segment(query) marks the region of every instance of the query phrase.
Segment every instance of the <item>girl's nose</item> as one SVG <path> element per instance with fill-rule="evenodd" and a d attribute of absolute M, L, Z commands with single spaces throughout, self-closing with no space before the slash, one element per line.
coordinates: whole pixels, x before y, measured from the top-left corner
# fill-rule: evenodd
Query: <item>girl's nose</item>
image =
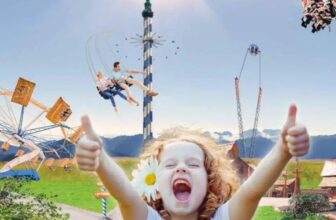
<path fill-rule="evenodd" d="M 180 168 L 182 167 L 176 169 L 176 173 L 186 173 L 186 169 L 184 168 Z"/>

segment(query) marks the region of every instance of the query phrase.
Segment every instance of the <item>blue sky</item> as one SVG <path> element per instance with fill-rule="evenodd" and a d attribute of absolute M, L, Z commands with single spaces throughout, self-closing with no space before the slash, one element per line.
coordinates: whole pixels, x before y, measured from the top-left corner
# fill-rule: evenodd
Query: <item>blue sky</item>
<path fill-rule="evenodd" d="M 296 103 L 299 109 L 298 120 L 307 125 L 311 134 L 336 134 L 335 124 L 336 64 L 335 24 L 332 25 L 332 32 L 324 31 L 314 34 L 300 26 L 300 21 L 302 9 L 299 1 L 233 0 L 165 0 L 157 1 L 153 0 L 152 5 L 154 13 L 153 30 L 168 41 L 162 48 L 152 50 L 156 60 L 153 66 L 154 81 L 153 86 L 160 94 L 154 101 L 154 133 L 178 124 L 213 131 L 230 130 L 236 132 L 238 128 L 234 88 L 234 76 L 239 73 L 245 51 L 251 42 L 257 43 L 262 51 L 262 85 L 264 92 L 259 123 L 259 128 L 280 128 L 285 120 L 289 103 Z M 51 106 L 60 95 L 71 105 L 74 113 L 69 123 L 77 125 L 82 114 L 90 115 L 98 132 L 102 134 L 132 134 L 142 132 L 142 108 L 131 106 L 121 100 L 117 99 L 119 114 L 114 113 L 110 103 L 101 99 L 97 93 L 85 59 L 85 48 L 89 37 L 93 34 L 109 32 L 108 41 L 112 44 L 119 42 L 126 36 L 130 37 L 143 32 L 143 21 L 141 15 L 144 1 L 134 0 L 60 0 L 56 1 L 36 0 L 29 1 L 19 0 L 15 1 L 0 1 L 0 28 L 0 86 L 12 90 L 19 76 L 23 77 L 37 83 L 33 97 L 46 105 Z M 258 89 L 256 59 L 249 56 L 241 83 L 244 128 L 252 128 Z M 129 56 L 128 60 L 120 60 L 125 67 L 131 69 L 142 69 L 142 63 L 136 59 L 142 56 L 141 48 L 125 44 L 121 52 Z M 174 39 L 181 48 L 177 56 L 173 56 L 174 46 L 169 42 Z M 137 100 L 142 101 L 142 93 L 136 88 L 131 88 Z M 106 54 L 106 59 L 112 64 L 117 57 Z M 164 59 L 164 55 L 169 55 L 169 60 Z M 102 44 L 102 50 L 106 50 L 106 45 Z M 93 50 L 92 57 L 97 58 Z"/>

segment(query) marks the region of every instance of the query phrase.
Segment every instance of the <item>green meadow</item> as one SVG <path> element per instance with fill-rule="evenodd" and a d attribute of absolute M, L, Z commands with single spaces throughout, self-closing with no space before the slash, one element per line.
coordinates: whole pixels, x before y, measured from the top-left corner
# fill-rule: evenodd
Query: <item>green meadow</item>
<path fill-rule="evenodd" d="M 324 161 L 320 160 L 300 160 L 299 163 L 299 168 L 301 184 L 301 188 L 304 189 L 315 189 L 319 188 L 318 186 L 321 180 L 322 179 L 320 175 L 324 164 Z M 296 168 L 296 164 L 295 160 L 291 160 L 287 165 L 285 169 L 286 169 L 288 175 L 288 179 L 296 177 L 294 175 L 294 173 Z M 248 159 L 247 162 L 250 163 L 257 165 L 259 161 L 260 160 L 252 159 Z"/>
<path fill-rule="evenodd" d="M 54 171 L 44 166 L 42 166 L 39 171 L 40 181 L 30 181 L 26 187 L 29 192 L 34 194 L 43 193 L 51 197 L 52 201 L 69 205 L 96 212 L 101 212 L 101 200 L 94 197 L 93 193 L 102 189 L 96 185 L 99 181 L 98 177 L 92 172 L 81 172 L 78 168 L 73 166 L 70 172 L 65 171 L 63 168 L 57 167 Z M 131 171 L 135 168 L 138 161 L 137 159 L 116 159 L 116 161 L 125 171 L 130 177 Z M 112 210 L 116 205 L 115 199 L 109 198 L 107 201 L 107 206 L 108 210 Z M 17 166 L 19 167 L 16 169 L 24 169 L 24 167 Z"/>
<path fill-rule="evenodd" d="M 259 207 L 256 212 L 253 218 L 253 220 L 271 220 L 269 219 L 276 220 L 281 219 L 282 214 L 281 213 L 274 210 L 273 207 L 269 206 L 264 206 L 266 207 Z"/>

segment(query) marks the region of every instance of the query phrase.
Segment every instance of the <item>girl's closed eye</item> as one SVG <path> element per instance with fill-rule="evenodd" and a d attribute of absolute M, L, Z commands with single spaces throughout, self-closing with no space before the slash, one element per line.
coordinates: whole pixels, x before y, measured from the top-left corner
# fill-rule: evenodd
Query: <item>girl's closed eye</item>
<path fill-rule="evenodd" d="M 174 164 L 168 164 L 164 167 L 168 168 L 172 168 L 176 165 Z"/>
<path fill-rule="evenodd" d="M 164 167 L 167 168 L 174 168 L 176 165 L 176 163 L 172 162 L 168 162 L 170 163 L 166 163 Z"/>
<path fill-rule="evenodd" d="M 193 159 L 195 158 L 192 159 L 187 161 L 187 166 L 191 168 L 197 168 L 201 167 L 201 163 L 203 163 L 197 159 Z"/>
<path fill-rule="evenodd" d="M 194 168 L 198 168 L 201 166 L 197 163 L 192 163 L 188 165 L 190 166 L 188 167 Z"/>

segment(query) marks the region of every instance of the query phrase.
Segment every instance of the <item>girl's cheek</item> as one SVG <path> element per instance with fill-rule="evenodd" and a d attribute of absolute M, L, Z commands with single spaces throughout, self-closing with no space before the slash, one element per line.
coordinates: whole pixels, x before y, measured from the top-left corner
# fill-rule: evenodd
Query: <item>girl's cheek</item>
<path fill-rule="evenodd" d="M 200 180 L 207 180 L 207 176 L 206 172 L 205 172 L 202 170 L 193 170 L 191 173 L 191 174 L 193 177 L 194 178 Z"/>
<path fill-rule="evenodd" d="M 171 177 L 171 172 L 168 170 L 163 169 L 160 174 L 160 178 L 161 180 L 163 179 L 167 180 L 165 179 L 169 178 L 170 175 Z"/>

